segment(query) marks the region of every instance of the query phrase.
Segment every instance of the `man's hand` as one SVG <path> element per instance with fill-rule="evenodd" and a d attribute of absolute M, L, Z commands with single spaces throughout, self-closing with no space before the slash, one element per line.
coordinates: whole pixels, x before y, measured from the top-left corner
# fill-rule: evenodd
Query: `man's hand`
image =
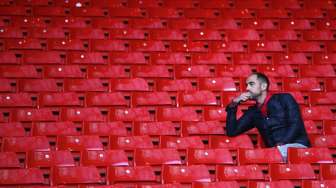
<path fill-rule="evenodd" d="M 251 99 L 251 94 L 248 92 L 244 92 L 246 93 L 243 93 L 239 96 L 235 98 L 232 100 L 234 103 L 238 103 L 247 101 L 247 100 Z"/>

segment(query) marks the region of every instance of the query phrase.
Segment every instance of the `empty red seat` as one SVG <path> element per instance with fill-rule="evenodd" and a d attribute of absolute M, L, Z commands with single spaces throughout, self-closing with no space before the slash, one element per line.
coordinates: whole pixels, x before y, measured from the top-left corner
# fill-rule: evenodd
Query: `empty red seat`
<path fill-rule="evenodd" d="M 70 16 L 68 17 L 53 17 L 52 20 L 51 25 L 54 27 L 58 27 L 70 29 L 68 28 L 86 28 L 90 26 L 91 18 L 79 17 Z"/>
<path fill-rule="evenodd" d="M 206 41 L 215 40 L 222 40 L 222 38 L 221 33 L 217 30 L 207 29 L 203 29 L 201 30 L 191 30 L 188 32 L 188 36 L 189 40 L 198 41 L 202 41 L 202 40 Z"/>
<path fill-rule="evenodd" d="M 149 34 L 150 35 L 150 39 L 155 40 L 184 40 L 186 39 L 185 35 L 182 31 L 175 29 L 154 29 L 156 30 L 151 30 Z"/>
<path fill-rule="evenodd" d="M 195 7 L 195 5 L 193 1 L 191 0 L 182 0 L 178 1 L 164 1 L 163 5 L 167 7 L 180 8 L 191 8 Z"/>
<path fill-rule="evenodd" d="M 1 52 L 0 53 L 0 63 L 1 65 L 10 64 L 8 65 L 19 64 L 20 62 L 20 58 L 17 57 L 19 56 L 23 56 L 19 53 L 18 53 L 11 51 L 3 51 Z"/>
<path fill-rule="evenodd" d="M 148 81 L 142 78 L 133 78 L 129 79 L 113 79 L 111 82 L 111 87 L 112 91 L 150 91 L 151 89 L 149 85 Z"/>
<path fill-rule="evenodd" d="M 258 71 L 262 72 L 268 76 L 271 77 L 296 77 L 296 75 L 293 69 L 290 65 L 259 65 L 257 69 L 258 69 Z"/>
<path fill-rule="evenodd" d="M 233 19 L 231 18 L 238 19 L 246 19 L 253 18 L 253 15 L 252 15 L 254 12 L 244 8 L 231 8 L 232 4 L 231 5 L 229 9 L 222 9 L 220 13 L 221 13 L 221 17 L 225 19 Z M 229 4 L 230 6 L 230 2 L 228 2 Z"/>
<path fill-rule="evenodd" d="M 92 40 L 91 44 L 91 48 L 95 51 L 103 52 L 118 51 L 126 51 L 128 50 L 127 46 L 128 42 L 123 40 L 115 40 L 99 39 L 95 39 L 97 40 Z"/>
<path fill-rule="evenodd" d="M 27 168 L 25 169 L 1 169 L 0 172 L 0 184 L 5 185 L 16 185 L 20 184 L 25 185 L 39 184 L 43 184 L 45 182 L 44 179 L 43 174 L 41 170 L 36 168 Z"/>
<path fill-rule="evenodd" d="M 318 31 L 304 31 L 303 36 L 304 39 L 308 41 L 329 41 L 334 40 L 334 33 L 330 31 L 326 30 L 322 30 Z"/>
<path fill-rule="evenodd" d="M 71 52 L 69 55 L 69 63 L 72 64 L 81 64 L 79 65 L 88 64 L 107 64 L 108 62 L 108 55 L 103 53 L 94 52 L 88 53 L 83 53 Z"/>
<path fill-rule="evenodd" d="M 102 17 L 107 15 L 108 13 L 109 12 L 105 9 L 102 9 L 98 7 L 74 7 L 70 9 L 70 11 L 73 16 L 77 16 L 79 17 L 83 16 L 92 17 Z"/>
<path fill-rule="evenodd" d="M 65 80 L 64 85 L 64 87 L 65 91 L 76 92 L 97 92 L 108 91 L 109 89 L 109 82 L 106 80 L 96 79 L 92 78 L 94 79 L 69 79 Z"/>
<path fill-rule="evenodd" d="M 86 76 L 86 68 L 84 68 L 78 65 L 59 65 L 57 66 L 49 66 L 44 69 L 44 73 L 45 77 L 50 78 L 85 78 Z"/>
<path fill-rule="evenodd" d="M 180 150 L 182 150 L 190 148 L 205 148 L 205 146 L 202 141 L 201 137 L 197 136 L 181 137 L 165 136 L 161 136 L 160 142 L 162 148 L 172 148 Z"/>
<path fill-rule="evenodd" d="M 312 179 L 316 179 L 316 176 L 312 167 L 310 164 L 304 163 L 306 164 L 271 164 L 269 170 L 270 178 L 272 181 L 277 180 L 299 180 Z"/>
<path fill-rule="evenodd" d="M 134 135 L 140 135 L 138 136 L 145 135 L 153 136 L 168 135 L 177 135 L 177 132 L 173 123 L 169 121 L 164 121 L 166 122 L 135 122 L 133 127 L 133 131 Z"/>
<path fill-rule="evenodd" d="M 1 66 L 0 69 L 0 77 L 5 78 L 41 78 L 41 68 L 36 67 L 32 65 L 22 65 L 20 66 Z"/>
<path fill-rule="evenodd" d="M 239 136 L 234 137 L 220 136 L 211 136 L 210 139 L 210 147 L 215 149 L 217 148 L 236 149 L 240 148 L 253 149 L 253 144 L 251 140 L 248 135 L 244 134 Z"/>
<path fill-rule="evenodd" d="M 290 53 L 288 54 L 277 54 L 272 57 L 274 57 L 273 60 L 275 64 L 308 64 L 308 57 L 303 53 Z"/>
<path fill-rule="evenodd" d="M 332 112 L 330 107 L 326 106 L 312 106 L 310 107 L 305 107 L 301 108 L 301 113 L 304 120 L 334 120 L 335 118 L 333 113 Z"/>
<path fill-rule="evenodd" d="M 317 18 L 315 19 L 323 18 L 324 16 L 322 10 L 315 7 L 311 8 L 308 8 L 308 7 L 304 9 L 298 9 L 300 10 L 293 11 L 293 17 L 296 18 L 305 18 L 312 19 Z"/>
<path fill-rule="evenodd" d="M 182 122 L 182 136 L 197 135 L 211 135 L 224 134 L 224 132 L 223 123 L 222 123 L 218 121 L 202 121 L 198 122 Z"/>
<path fill-rule="evenodd" d="M 0 37 L 3 38 L 23 38 L 24 36 L 23 34 L 24 30 L 18 27 L 1 27 Z"/>
<path fill-rule="evenodd" d="M 325 45 L 323 43 L 319 42 L 303 41 L 299 41 L 301 42 L 293 42 L 289 43 L 288 47 L 291 52 L 323 52 L 325 47 Z"/>
<path fill-rule="evenodd" d="M 240 187 L 237 181 L 218 181 L 214 182 L 204 183 L 198 182 L 192 183 L 192 188 L 203 188 L 220 187 L 225 187 L 234 188 L 238 188 Z"/>
<path fill-rule="evenodd" d="M 20 167 L 20 163 L 17 155 L 15 152 L 0 152 L 0 168 L 18 168 Z"/>
<path fill-rule="evenodd" d="M 265 2 L 262 0 L 244 1 L 246 0 L 237 0 L 235 3 L 236 7 L 239 8 L 256 9 L 262 9 L 266 8 Z"/>
<path fill-rule="evenodd" d="M 50 146 L 47 137 L 41 136 L 38 136 L 34 137 L 8 137 L 3 139 L 2 144 L 2 149 L 3 151 L 16 152 L 26 152 L 34 150 L 39 151 L 50 151 Z"/>
<path fill-rule="evenodd" d="M 277 148 L 271 148 L 251 149 L 244 149 L 240 148 L 242 149 L 238 149 L 238 162 L 240 165 L 255 164 L 263 164 L 282 163 L 283 161 L 282 157 L 280 153 Z"/>
<path fill-rule="evenodd" d="M 38 7 L 34 7 L 33 12 L 34 15 L 37 16 L 67 16 L 66 10 L 67 11 L 69 10 L 67 10 L 63 7 L 51 6 L 53 7 L 42 7 L 36 6 Z"/>
<path fill-rule="evenodd" d="M 170 48 L 172 51 L 173 52 L 206 52 L 208 51 L 207 42 L 203 41 L 186 41 L 188 42 L 182 41 L 171 41 L 170 44 Z"/>
<path fill-rule="evenodd" d="M 166 21 L 158 18 L 146 18 L 142 19 L 134 19 L 130 20 L 129 26 L 130 25 L 133 27 L 131 28 L 140 29 L 163 29 L 167 23 Z M 164 31 L 163 30 L 159 30 L 159 32 L 160 34 L 160 31 Z M 151 30 L 155 32 L 157 30 Z"/>
<path fill-rule="evenodd" d="M 313 147 L 317 147 L 330 148 L 335 148 L 336 146 L 336 136 L 334 135 L 310 135 L 310 140 Z"/>
<path fill-rule="evenodd" d="M 41 93 L 39 100 L 39 105 L 42 106 L 79 106 L 83 105 L 82 96 L 76 93 L 72 92 L 64 92 L 60 93 Z"/>
<path fill-rule="evenodd" d="M 111 18 L 101 17 L 97 17 L 92 19 L 92 26 L 95 28 L 113 29 L 117 29 L 126 28 L 128 23 L 129 22 L 125 22 L 124 19 L 120 18 Z"/>
<path fill-rule="evenodd" d="M 74 39 L 106 39 L 108 36 L 108 31 L 104 31 L 103 29 L 97 28 L 72 28 L 70 31 L 70 37 Z"/>
<path fill-rule="evenodd" d="M 73 50 L 84 51 L 87 49 L 87 45 L 89 45 L 82 40 L 76 39 L 49 39 L 48 44 L 49 50 Z"/>
<path fill-rule="evenodd" d="M 214 75 L 214 71 L 215 71 L 212 66 L 206 65 L 196 65 L 190 66 L 180 65 L 175 67 L 175 77 L 178 78 L 188 78 L 213 77 Z"/>
<path fill-rule="evenodd" d="M 73 122 L 67 121 L 65 122 L 39 122 L 33 123 L 32 128 L 32 135 L 37 136 L 51 136 L 70 135 L 78 135 L 81 133 L 76 129 L 78 128 Z"/>
<path fill-rule="evenodd" d="M 86 96 L 86 104 L 89 106 L 128 106 L 129 104 L 128 98 L 131 96 L 124 94 L 120 92 L 112 92 L 110 93 L 88 93 Z"/>
<path fill-rule="evenodd" d="M 300 66 L 300 76 L 303 77 L 336 77 L 336 74 L 332 66 L 333 65 L 303 65 L 305 66 Z"/>
<path fill-rule="evenodd" d="M 113 135 L 126 136 L 127 134 L 127 130 L 125 124 L 122 122 L 87 122 L 89 123 L 85 123 L 83 127 L 83 133 L 86 135 L 109 136 Z"/>
<path fill-rule="evenodd" d="M 226 114 L 225 109 L 225 107 L 206 107 L 204 110 L 204 120 L 209 121 L 226 121 L 227 112 Z"/>
<path fill-rule="evenodd" d="M 204 165 L 200 165 L 180 166 L 168 166 L 168 165 L 163 167 L 162 182 L 165 183 L 182 183 L 203 182 L 211 182 L 210 174 L 206 166 Z"/>
<path fill-rule="evenodd" d="M 37 96 L 33 94 L 25 93 L 10 93 L 6 94 L 0 94 L 0 106 L 3 107 L 31 107 L 36 106 L 37 98 Z"/>
<path fill-rule="evenodd" d="M 176 108 L 164 107 L 160 107 L 157 112 L 157 120 L 162 121 L 198 121 L 202 119 L 201 115 L 199 113 L 200 109 L 196 107 L 182 107 Z"/>
<path fill-rule="evenodd" d="M 226 42 L 218 41 L 211 41 L 210 44 L 210 48 L 212 52 L 246 52 L 247 50 L 247 44 L 241 41 L 224 41 Z M 230 57 L 232 56 L 225 56 L 225 54 L 219 53 L 218 54 L 214 53 L 215 57 L 225 57 L 225 58 L 217 60 L 219 62 L 225 61 L 224 62 L 230 61 Z M 206 58 L 206 55 L 202 54 L 199 55 L 204 55 Z M 211 57 L 210 54 L 209 56 Z"/>
<path fill-rule="evenodd" d="M 124 182 L 128 182 L 126 183 L 133 182 L 154 182 L 156 181 L 156 177 L 153 168 L 149 166 L 138 166 L 134 167 L 109 167 L 109 174 L 108 179 L 110 183 L 115 184 L 113 183 Z"/>
<path fill-rule="evenodd" d="M 104 50 L 102 45 L 105 44 L 108 46 L 109 46 L 110 50 L 108 51 L 124 51 L 128 49 L 129 42 L 128 41 L 124 41 L 125 39 L 130 40 L 143 40 L 147 39 L 148 33 L 146 30 L 140 29 L 124 28 L 122 29 L 114 29 L 109 31 L 109 37 L 112 39 L 116 39 L 114 40 L 108 40 L 106 41 L 111 41 L 109 43 L 102 40 L 99 40 L 99 43 L 96 43 L 96 48 L 99 48 L 99 51 L 107 51 L 105 50 Z M 112 44 L 111 42 L 116 43 L 117 44 Z"/>
<path fill-rule="evenodd" d="M 154 113 L 155 115 L 155 110 L 152 108 L 140 107 L 134 108 L 120 108 L 112 109 L 110 114 L 111 120 L 120 121 L 154 121 L 155 118 Z"/>
<path fill-rule="evenodd" d="M 179 19 L 172 19 L 168 20 L 168 26 L 173 29 L 201 29 L 202 27 L 201 22 L 202 24 L 202 20 L 198 19 L 191 19 L 185 18 L 181 18 Z"/>
<path fill-rule="evenodd" d="M 279 41 L 249 41 L 249 52 L 283 52 L 286 50 L 284 49 Z"/>
<path fill-rule="evenodd" d="M 249 65 L 221 65 L 216 68 L 218 77 L 219 76 L 226 77 L 244 77 L 244 78 L 252 73 L 252 67 Z"/>
<path fill-rule="evenodd" d="M 322 164 L 320 167 L 320 172 L 321 178 L 319 179 L 324 180 L 335 180 L 336 174 L 334 170 L 335 168 L 335 164 Z"/>
<path fill-rule="evenodd" d="M 29 51 L 24 53 L 22 60 L 25 64 L 51 64 L 64 64 L 66 55 L 64 52 L 52 51 Z M 49 67 L 45 67 L 45 72 L 48 68 Z"/>
<path fill-rule="evenodd" d="M 193 165 L 197 164 L 201 165 L 202 164 L 211 165 L 228 164 L 232 164 L 234 163 L 230 152 L 226 149 L 188 149 L 187 152 L 187 165 Z"/>
<path fill-rule="evenodd" d="M 130 48 L 135 51 L 146 52 L 162 52 L 166 51 L 166 49 L 164 45 L 163 41 L 157 40 L 156 41 L 152 40 L 147 40 L 149 41 L 130 41 Z"/>
<path fill-rule="evenodd" d="M 195 84 L 196 86 L 197 82 L 194 81 L 189 79 L 177 79 L 173 80 L 163 79 L 165 80 L 161 79 L 159 81 L 158 79 L 156 83 L 157 87 L 157 90 L 160 91 L 192 91 L 196 90 Z"/>
<path fill-rule="evenodd" d="M 111 66 L 90 66 L 88 69 L 88 77 L 91 78 L 128 78 L 130 73 L 129 74 L 130 70 L 129 67 L 128 67 L 124 65 L 115 65 Z"/>
<path fill-rule="evenodd" d="M 316 25 L 317 29 L 326 30 L 330 29 L 333 30 L 334 30 L 336 25 L 334 24 L 336 23 L 335 20 L 327 19 L 320 19 L 322 20 L 318 20 Z"/>
<path fill-rule="evenodd" d="M 9 50 L 42 50 L 45 48 L 42 46 L 46 45 L 44 41 L 43 43 L 42 40 L 35 38 L 18 39 L 14 39 L 10 38 L 12 39 L 8 39 L 4 42 L 6 43 L 6 48 Z"/>
<path fill-rule="evenodd" d="M 132 104 L 135 106 L 152 106 L 165 105 L 172 106 L 176 104 L 176 94 L 171 94 L 167 92 L 150 92 L 146 93 L 134 93 L 132 97 Z"/>
<path fill-rule="evenodd" d="M 184 10 L 184 16 L 187 18 L 217 18 L 219 16 L 220 12 L 218 10 L 210 9 L 202 9 L 202 11 L 199 9 L 188 9 Z"/>
<path fill-rule="evenodd" d="M 62 111 L 62 117 L 64 121 L 104 121 L 108 118 L 107 117 L 104 113 L 107 111 L 103 111 L 96 107 L 88 107 L 84 108 L 63 108 Z"/>
<path fill-rule="evenodd" d="M 268 40 L 272 40 L 287 41 L 298 40 L 298 36 L 296 32 L 294 30 L 290 30 L 282 29 L 284 30 L 279 30 L 265 31 L 265 38 Z"/>
<path fill-rule="evenodd" d="M 81 159 L 81 164 L 85 166 L 96 166 L 100 167 L 105 166 L 128 166 L 129 164 L 128 159 L 126 153 L 122 150 L 106 150 L 102 151 L 92 150 L 90 151 L 86 150 L 82 152 Z"/>
<path fill-rule="evenodd" d="M 136 8 L 122 7 L 118 7 L 114 8 L 109 8 L 109 15 L 112 17 L 132 17 L 134 18 L 139 17 L 144 17 L 143 12 L 140 8 Z"/>
<path fill-rule="evenodd" d="M 222 65 L 223 64 L 228 64 L 232 61 L 231 60 L 230 56 L 226 55 L 227 54 L 220 53 L 214 52 L 216 53 L 198 53 L 192 54 L 192 60 L 191 60 L 193 64 L 206 65 L 210 65 L 214 64 L 214 65 L 218 64 Z M 218 46 L 213 47 L 216 48 L 216 51 L 222 51 L 221 49 L 217 49 L 217 47 Z M 225 51 L 224 49 L 223 51 Z"/>
<path fill-rule="evenodd" d="M 313 63 L 316 64 L 323 64 L 327 65 L 331 64 L 335 64 L 336 54 L 331 53 L 329 54 L 321 53 L 317 53 L 315 54 L 314 52 L 313 59 Z"/>
<path fill-rule="evenodd" d="M 336 181 L 336 180 L 319 180 L 321 181 L 317 180 L 304 180 L 302 184 L 302 188 L 314 188 L 327 187 L 331 187 L 335 185 Z"/>
<path fill-rule="evenodd" d="M 336 92 L 314 92 L 310 94 L 310 103 L 313 105 L 330 105 L 335 103 L 334 99 L 336 95 Z"/>
<path fill-rule="evenodd" d="M 264 180 L 265 178 L 259 165 L 251 165 L 231 166 L 225 166 L 219 165 L 216 170 L 217 172 L 217 178 L 221 181 L 243 180 Z"/>
<path fill-rule="evenodd" d="M 278 29 L 278 25 L 274 23 L 279 23 L 274 21 L 270 19 L 250 19 L 248 20 L 243 20 L 242 24 L 242 28 L 245 29 L 249 29 L 266 30 L 274 30 Z"/>
<path fill-rule="evenodd" d="M 27 8 L 29 7 L 19 6 L 1 6 L 0 9 L 1 14 L 0 15 L 9 16 L 20 16 L 29 15 L 28 12 L 29 11 L 30 11 L 32 10 Z"/>
<path fill-rule="evenodd" d="M 188 58 L 186 54 L 178 52 L 177 53 L 173 52 L 168 52 L 170 53 L 151 53 L 150 59 L 153 64 L 188 64 Z"/>
<path fill-rule="evenodd" d="M 332 155 L 329 149 L 327 148 L 289 148 L 288 151 L 288 159 L 289 163 L 297 164 L 300 163 L 311 163 L 309 164 L 316 163 L 333 163 L 333 160 Z"/>
<path fill-rule="evenodd" d="M 132 74 L 134 77 L 153 78 L 172 78 L 173 76 L 173 72 L 172 74 L 173 69 L 167 66 L 163 65 L 146 65 L 144 66 L 133 66 L 132 69 Z"/>
<path fill-rule="evenodd" d="M 145 165 L 161 165 L 165 164 L 174 165 L 182 164 L 182 161 L 178 152 L 176 149 L 166 148 L 162 148 L 160 149 L 139 149 L 135 151 L 135 157 L 134 155 L 135 160 L 135 164 L 138 166 Z"/>
<path fill-rule="evenodd" d="M 234 54 L 233 57 L 233 62 L 237 64 L 245 64 L 249 65 L 256 64 L 258 65 L 263 64 L 270 64 L 271 60 L 272 60 L 272 56 L 268 54 L 262 53 L 248 53 L 244 54 Z"/>
<path fill-rule="evenodd" d="M 155 7 L 159 7 L 159 2 L 158 2 L 155 0 L 147 0 L 141 1 L 135 0 L 131 0 L 128 2 L 128 6 L 131 7 L 137 7 L 146 8 Z"/>
<path fill-rule="evenodd" d="M 285 91 L 320 91 L 322 90 L 319 82 L 316 77 L 305 77 L 303 78 L 284 78 L 284 82 L 283 80 L 284 85 L 283 86 Z"/>
<path fill-rule="evenodd" d="M 284 19 L 279 21 L 279 26 L 281 30 L 309 30 L 314 28 L 314 27 L 311 23 L 309 19 Z"/>
<path fill-rule="evenodd" d="M 59 111 L 53 109 L 45 108 L 36 109 L 36 108 L 29 109 L 25 108 L 27 109 L 16 109 L 14 113 L 14 116 L 12 117 L 14 121 L 19 121 L 23 122 L 30 121 L 55 121 L 59 120 Z"/>
<path fill-rule="evenodd" d="M 19 88 L 21 92 L 56 92 L 60 90 L 62 88 L 60 88 L 63 83 L 58 81 L 54 79 L 23 79 L 25 80 L 20 80 L 19 84 Z"/>
<path fill-rule="evenodd" d="M 57 38 L 61 39 L 66 38 L 66 34 L 68 31 L 64 30 L 66 29 L 56 27 L 52 27 L 46 28 L 43 27 L 39 28 L 31 28 L 29 31 L 32 38 L 44 39 L 53 38 Z"/>
<path fill-rule="evenodd" d="M 210 91 L 204 90 L 200 91 L 192 91 L 188 92 L 188 91 L 181 93 L 179 93 L 178 100 L 178 104 L 182 106 L 205 105 L 219 105 L 219 103 L 218 98 L 221 96 L 219 96 L 214 93 Z"/>
<path fill-rule="evenodd" d="M 238 21 L 232 18 L 227 18 L 225 19 L 221 18 L 218 18 L 214 19 L 207 19 L 205 23 L 206 23 L 206 28 L 213 29 L 239 29 Z M 207 2 L 207 4 L 211 4 L 209 3 Z"/>
<path fill-rule="evenodd" d="M 148 136 L 111 136 L 110 143 L 111 150 L 112 149 L 120 149 L 127 150 L 142 149 L 146 149 L 153 148 L 154 146 L 152 141 L 150 137 Z"/>
<path fill-rule="evenodd" d="M 321 134 L 321 132 L 322 132 L 320 127 L 312 120 L 306 120 L 305 122 L 304 120 L 304 125 L 307 133 L 310 134 Z"/>
<path fill-rule="evenodd" d="M 52 183 L 53 185 L 72 184 L 84 184 L 103 183 L 103 181 L 101 177 L 97 168 L 93 166 L 78 166 L 74 167 L 57 167 L 53 169 Z"/>
<path fill-rule="evenodd" d="M 70 151 L 32 151 L 27 153 L 27 165 L 29 168 L 34 167 L 42 168 L 45 167 L 66 166 L 75 166 L 75 162 L 73 157 Z"/>
<path fill-rule="evenodd" d="M 199 81 L 199 89 L 203 90 L 218 91 L 237 91 L 233 78 L 229 77 L 215 77 L 213 78 L 200 78 Z"/>
<path fill-rule="evenodd" d="M 250 181 L 248 185 L 249 188 L 255 188 L 264 187 L 268 187 L 272 188 L 279 187 L 283 188 L 288 187 L 288 188 L 290 187 L 294 187 L 294 184 L 289 180 L 280 180 L 278 181 L 271 181 L 267 182 L 259 181 Z"/>
<path fill-rule="evenodd" d="M 82 136 L 58 136 L 56 146 L 57 144 L 57 150 L 66 150 L 75 151 L 94 150 L 103 150 L 103 146 L 98 136 L 92 135 L 94 136 L 84 135 Z"/>
<path fill-rule="evenodd" d="M 242 30 L 229 31 L 231 30 L 227 31 L 228 40 L 229 39 L 235 41 L 235 40 L 242 41 L 256 40 L 260 40 L 260 39 L 259 35 L 257 31 L 252 29 L 240 29 Z"/>
<path fill-rule="evenodd" d="M 331 121 L 333 120 L 329 121 L 327 120 L 325 121 L 324 122 L 323 127 L 323 131 L 325 135 L 329 135 L 336 134 L 336 127 L 335 125 L 336 121 Z"/>
<path fill-rule="evenodd" d="M 325 84 L 326 82 L 326 90 L 329 91 L 336 91 L 336 80 L 334 79 L 326 79 Z"/>

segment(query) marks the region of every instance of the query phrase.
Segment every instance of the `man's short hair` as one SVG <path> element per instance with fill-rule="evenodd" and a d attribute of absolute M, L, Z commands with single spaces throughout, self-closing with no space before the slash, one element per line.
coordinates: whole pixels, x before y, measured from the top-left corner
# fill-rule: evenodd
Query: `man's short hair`
<path fill-rule="evenodd" d="M 270 82 L 268 78 L 265 74 L 259 72 L 255 72 L 253 73 L 252 74 L 252 75 L 256 75 L 258 80 L 263 83 L 266 83 L 267 85 L 266 89 L 268 92 L 269 88 Z"/>

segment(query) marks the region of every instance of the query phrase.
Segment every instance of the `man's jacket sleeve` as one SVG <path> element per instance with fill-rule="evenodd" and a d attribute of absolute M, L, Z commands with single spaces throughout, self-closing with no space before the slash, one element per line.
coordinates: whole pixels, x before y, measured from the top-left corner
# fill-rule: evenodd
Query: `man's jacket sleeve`
<path fill-rule="evenodd" d="M 227 114 L 226 125 L 226 132 L 228 136 L 236 136 L 249 130 L 253 128 L 254 128 L 253 122 L 254 110 L 248 110 L 238 119 L 236 118 L 237 108 L 238 104 L 232 103 L 226 107 Z"/>

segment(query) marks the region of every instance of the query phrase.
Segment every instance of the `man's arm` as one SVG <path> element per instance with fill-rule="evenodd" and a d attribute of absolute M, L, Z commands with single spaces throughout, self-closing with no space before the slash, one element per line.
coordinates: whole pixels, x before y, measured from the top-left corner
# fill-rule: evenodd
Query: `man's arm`
<path fill-rule="evenodd" d="M 253 110 L 249 110 L 244 113 L 242 117 L 241 117 L 237 120 L 236 116 L 238 103 L 233 102 L 226 107 L 227 114 L 226 123 L 226 132 L 228 136 L 236 136 L 253 128 L 254 128 L 253 122 L 253 118 L 254 114 L 255 114 Z"/>

